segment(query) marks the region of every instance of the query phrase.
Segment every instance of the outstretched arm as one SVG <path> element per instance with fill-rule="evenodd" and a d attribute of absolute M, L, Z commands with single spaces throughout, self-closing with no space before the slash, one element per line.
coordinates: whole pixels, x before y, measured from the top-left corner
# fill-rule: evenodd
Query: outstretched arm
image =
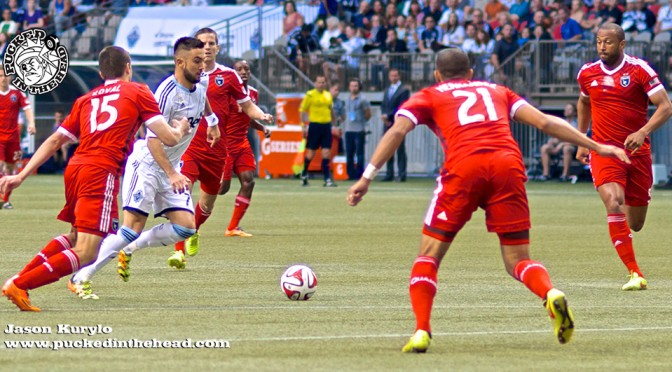
<path fill-rule="evenodd" d="M 240 105 L 243 111 L 253 120 L 259 120 L 270 124 L 273 120 L 272 115 L 264 113 L 259 107 L 250 100 L 248 100 Z"/>

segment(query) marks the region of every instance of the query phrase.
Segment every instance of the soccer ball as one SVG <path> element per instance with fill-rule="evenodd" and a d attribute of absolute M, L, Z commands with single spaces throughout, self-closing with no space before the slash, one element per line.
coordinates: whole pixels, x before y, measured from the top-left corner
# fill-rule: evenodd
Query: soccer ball
<path fill-rule="evenodd" d="M 280 279 L 280 285 L 281 289 L 288 299 L 296 301 L 310 299 L 316 291 L 317 279 L 315 274 L 312 269 L 304 265 L 293 265 L 286 270 L 282 275 Z"/>

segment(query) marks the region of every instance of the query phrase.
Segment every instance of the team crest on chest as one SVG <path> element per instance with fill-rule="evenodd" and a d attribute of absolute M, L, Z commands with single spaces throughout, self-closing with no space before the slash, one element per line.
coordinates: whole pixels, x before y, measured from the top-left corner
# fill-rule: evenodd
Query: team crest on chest
<path fill-rule="evenodd" d="M 620 79 L 620 83 L 622 87 L 628 87 L 630 83 L 631 80 L 629 74 L 624 74 Z"/>
<path fill-rule="evenodd" d="M 216 85 L 221 87 L 222 86 L 224 82 L 224 78 L 220 75 L 219 75 L 215 77 L 215 83 Z"/>
<path fill-rule="evenodd" d="M 11 95 L 10 99 L 12 103 L 16 103 L 17 101 L 17 99 L 16 95 Z"/>

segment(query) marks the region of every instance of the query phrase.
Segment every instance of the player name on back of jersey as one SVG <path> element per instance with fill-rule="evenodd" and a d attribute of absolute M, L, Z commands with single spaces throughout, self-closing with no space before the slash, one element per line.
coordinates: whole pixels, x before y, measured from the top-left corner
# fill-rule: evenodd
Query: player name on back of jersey
<path fill-rule="evenodd" d="M 105 94 L 110 93 L 120 92 L 121 85 L 116 85 L 112 86 L 106 87 L 101 88 L 94 92 L 92 92 L 92 97 L 96 97 L 96 96 Z"/>
<path fill-rule="evenodd" d="M 436 86 L 435 89 L 441 92 L 446 92 L 452 90 L 468 87 L 488 87 L 495 88 L 497 84 L 487 82 L 475 81 L 468 81 L 470 82 L 460 83 L 447 82 Z"/>

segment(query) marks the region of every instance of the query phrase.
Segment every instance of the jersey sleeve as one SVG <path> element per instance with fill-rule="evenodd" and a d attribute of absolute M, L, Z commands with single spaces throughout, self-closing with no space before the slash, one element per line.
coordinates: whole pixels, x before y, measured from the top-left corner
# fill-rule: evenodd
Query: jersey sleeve
<path fill-rule="evenodd" d="M 24 93 L 20 91 L 19 98 L 19 103 L 22 109 L 25 110 L 29 109 L 31 108 L 30 103 L 25 93 Z"/>
<path fill-rule="evenodd" d="M 638 82 L 649 97 L 664 88 L 659 78 L 657 73 L 644 61 L 642 61 L 638 68 L 637 73 Z"/>
<path fill-rule="evenodd" d="M 299 112 L 305 112 L 307 113 L 311 105 L 312 97 L 312 95 L 309 90 L 309 92 L 307 92 L 301 103 L 299 110 Z"/>
<path fill-rule="evenodd" d="M 583 79 L 584 75 L 585 66 L 579 70 L 579 71 L 577 75 L 577 80 L 580 90 L 581 95 L 588 97 L 589 95 L 587 91 L 584 86 L 583 82 L 584 78 Z"/>
<path fill-rule="evenodd" d="M 144 124 L 148 125 L 158 120 L 163 116 L 156 100 L 152 93 L 146 85 L 138 85 L 139 87 L 136 99 L 136 103 L 138 107 L 139 114 L 141 119 Z"/>
<path fill-rule="evenodd" d="M 81 134 L 80 120 L 79 120 L 81 108 L 81 103 L 82 97 L 75 102 L 75 103 L 71 112 L 64 120 L 61 125 L 56 131 L 68 137 L 72 142 L 77 142 Z"/>
<path fill-rule="evenodd" d="M 433 123 L 432 114 L 432 98 L 430 92 L 426 89 L 424 89 L 414 95 L 400 107 L 395 116 L 395 118 L 399 116 L 403 116 L 411 120 L 415 126 L 422 124 L 428 125 Z"/>
<path fill-rule="evenodd" d="M 507 99 L 507 108 L 509 112 L 509 118 L 513 118 L 518 109 L 525 105 L 529 103 L 517 94 L 510 89 L 505 87 L 501 87 L 506 90 L 505 92 Z"/>
<path fill-rule="evenodd" d="M 248 91 L 245 87 L 243 82 L 239 75 L 234 71 L 230 71 L 227 75 L 227 80 L 229 80 L 227 86 L 229 89 L 229 94 L 238 104 L 242 104 L 250 99 Z"/>

